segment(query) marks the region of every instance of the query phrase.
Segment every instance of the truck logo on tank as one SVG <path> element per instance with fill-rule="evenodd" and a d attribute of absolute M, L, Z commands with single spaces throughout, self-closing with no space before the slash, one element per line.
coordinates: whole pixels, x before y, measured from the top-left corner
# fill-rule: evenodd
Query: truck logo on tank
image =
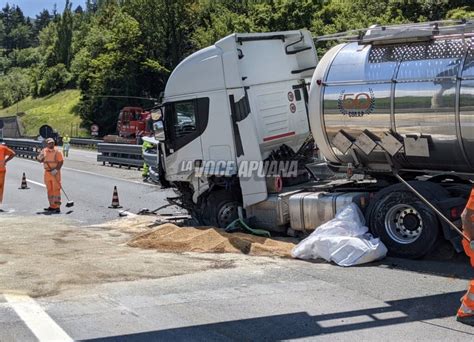
<path fill-rule="evenodd" d="M 341 91 L 338 100 L 337 105 L 340 112 L 344 115 L 351 117 L 361 117 L 370 114 L 374 111 L 375 107 L 375 96 L 372 88 L 368 88 L 368 92 L 352 93 L 348 93 L 344 90 Z"/>

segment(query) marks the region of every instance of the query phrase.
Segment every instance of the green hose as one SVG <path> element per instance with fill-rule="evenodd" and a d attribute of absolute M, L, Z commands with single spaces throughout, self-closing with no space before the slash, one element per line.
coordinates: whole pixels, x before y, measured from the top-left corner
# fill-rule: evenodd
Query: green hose
<path fill-rule="evenodd" d="M 262 229 L 255 229 L 248 226 L 241 218 L 237 218 L 237 219 L 230 223 L 225 229 L 226 233 L 230 230 L 236 228 L 240 228 L 235 225 L 240 224 L 241 228 L 242 227 L 249 231 L 251 233 L 255 235 L 260 236 L 271 237 L 271 236 L 270 232 Z"/>

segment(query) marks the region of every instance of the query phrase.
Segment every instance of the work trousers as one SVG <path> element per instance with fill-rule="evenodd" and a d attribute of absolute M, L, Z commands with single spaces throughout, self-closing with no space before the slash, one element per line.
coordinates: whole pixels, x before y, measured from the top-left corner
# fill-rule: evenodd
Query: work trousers
<path fill-rule="evenodd" d="M 45 170 L 44 177 L 44 182 L 46 186 L 49 204 L 49 207 L 55 209 L 60 208 L 61 202 L 61 173 L 59 172 L 54 176 L 49 172 Z"/>
<path fill-rule="evenodd" d="M 474 316 L 474 280 L 471 280 L 468 287 L 467 293 L 463 297 L 461 306 L 458 311 L 457 314 L 458 317 Z M 467 241 L 463 239 L 462 243 L 466 253 L 470 258 L 471 264 L 474 268 L 474 251 L 470 249 L 470 245 Z"/>
<path fill-rule="evenodd" d="M 3 195 L 4 191 L 5 179 L 6 171 L 0 171 L 0 205 L 3 201 Z"/>
<path fill-rule="evenodd" d="M 64 143 L 63 146 L 63 153 L 64 157 L 68 157 L 69 150 L 70 148 L 70 144 L 68 143 Z"/>

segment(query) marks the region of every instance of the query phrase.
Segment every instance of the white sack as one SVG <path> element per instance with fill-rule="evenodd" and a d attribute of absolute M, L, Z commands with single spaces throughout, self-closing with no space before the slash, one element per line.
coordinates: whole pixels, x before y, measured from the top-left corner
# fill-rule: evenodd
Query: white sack
<path fill-rule="evenodd" d="M 335 218 L 320 226 L 310 235 L 293 248 L 292 253 L 293 257 L 301 259 L 313 259 L 322 258 L 328 261 L 332 261 L 341 266 L 351 266 L 366 263 L 383 258 L 387 253 L 387 248 L 379 239 L 372 236 L 365 225 L 365 220 L 362 213 L 356 204 L 352 203 L 336 214 Z"/>

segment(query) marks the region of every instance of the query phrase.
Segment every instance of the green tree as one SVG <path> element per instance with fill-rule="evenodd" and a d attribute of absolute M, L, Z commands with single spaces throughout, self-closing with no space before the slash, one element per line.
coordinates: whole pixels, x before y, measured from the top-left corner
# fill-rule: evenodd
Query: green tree
<path fill-rule="evenodd" d="M 72 70 L 77 74 L 79 86 L 83 95 L 79 107 L 80 114 L 85 124 L 97 123 L 102 127 L 106 127 L 104 134 L 114 131 L 118 110 L 128 102 L 105 97 L 103 95 L 135 95 L 141 91 L 140 82 L 137 76 L 144 61 L 143 48 L 140 37 L 141 33 L 138 21 L 123 11 L 115 4 L 99 7 L 98 15 L 91 23 L 89 34 L 85 40 L 84 46 L 77 54 L 72 64 Z"/>
<path fill-rule="evenodd" d="M 3 20 L 0 20 L 0 44 L 3 44 L 3 41 L 5 37 L 5 28 L 3 22 Z"/>
<path fill-rule="evenodd" d="M 451 10 L 447 12 L 446 18 L 451 19 L 463 19 L 474 18 L 474 7 L 464 6 L 462 7 L 456 8 Z"/>
<path fill-rule="evenodd" d="M 11 105 L 21 100 L 29 95 L 29 89 L 31 82 L 30 77 L 26 69 L 17 68 L 13 68 L 5 75 L 0 77 L 0 105 L 6 107 Z"/>
<path fill-rule="evenodd" d="M 52 16 L 47 9 L 43 9 L 36 17 L 34 24 L 34 29 L 33 34 L 34 32 L 35 37 L 38 37 L 40 32 L 46 27 L 48 26 L 52 19 Z"/>
<path fill-rule="evenodd" d="M 65 65 L 68 70 L 72 59 L 72 47 L 73 25 L 73 15 L 71 10 L 72 4 L 69 0 L 66 0 L 65 8 L 56 26 L 57 30 L 57 38 L 55 42 L 54 50 L 57 64 L 61 63 Z"/>

